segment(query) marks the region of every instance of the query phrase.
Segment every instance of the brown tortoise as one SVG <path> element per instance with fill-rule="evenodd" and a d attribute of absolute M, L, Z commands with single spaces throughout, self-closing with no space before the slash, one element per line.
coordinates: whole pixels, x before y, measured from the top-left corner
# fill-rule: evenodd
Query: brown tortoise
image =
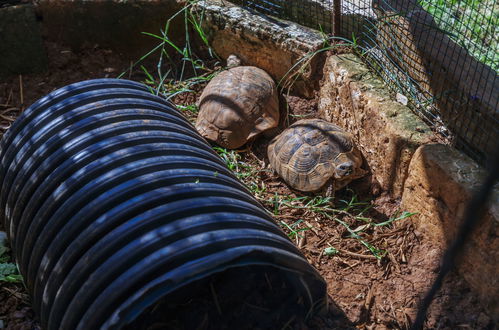
<path fill-rule="evenodd" d="M 207 139 L 223 147 L 232 149 L 240 147 L 260 133 L 277 126 L 279 121 L 279 105 L 276 85 L 272 78 L 263 70 L 253 66 L 236 66 L 222 72 L 210 81 L 201 95 L 199 103 L 199 114 L 195 126 L 199 133 Z M 231 56 L 228 60 L 228 66 L 237 65 L 238 57 Z"/>
<path fill-rule="evenodd" d="M 329 194 L 345 186 L 354 179 L 364 176 L 367 172 L 361 168 L 362 162 L 362 157 L 359 150 L 355 146 L 351 135 L 335 125 L 321 119 L 309 119 L 296 122 L 271 141 L 268 148 L 268 155 L 272 168 L 294 189 L 307 192 L 316 191 L 326 188 Z"/>

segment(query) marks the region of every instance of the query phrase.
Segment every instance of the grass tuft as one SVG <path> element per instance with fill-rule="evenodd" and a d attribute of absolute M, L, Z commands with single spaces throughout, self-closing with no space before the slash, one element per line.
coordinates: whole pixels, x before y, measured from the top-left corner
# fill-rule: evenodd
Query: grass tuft
<path fill-rule="evenodd" d="M 193 49 L 206 48 L 208 55 L 208 61 L 219 61 L 218 57 L 209 45 L 208 38 L 203 29 L 204 11 L 197 10 L 196 4 L 201 0 L 188 0 L 185 6 L 166 21 L 164 28 L 158 34 L 146 32 L 142 34 L 160 41 L 157 45 L 118 76 L 120 78 L 133 71 L 138 66 L 145 77 L 144 82 L 153 94 L 160 95 L 169 100 L 183 94 L 195 93 L 197 88 L 210 81 L 219 71 L 211 68 Z M 176 43 L 170 36 L 170 24 L 179 24 L 173 20 L 179 20 L 183 15 L 184 37 L 185 42 L 181 45 Z M 155 70 L 148 69 L 143 63 L 150 58 L 157 55 Z M 195 39 L 200 40 L 203 46 L 194 47 L 193 43 Z M 195 108 L 195 104 L 187 104 L 185 110 L 190 111 Z"/>

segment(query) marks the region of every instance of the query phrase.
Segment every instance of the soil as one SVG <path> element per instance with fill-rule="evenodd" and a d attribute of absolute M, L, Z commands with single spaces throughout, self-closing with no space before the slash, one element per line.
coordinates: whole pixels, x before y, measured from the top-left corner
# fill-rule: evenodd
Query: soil
<path fill-rule="evenodd" d="M 209 285 L 201 285 L 192 299 L 180 300 L 172 306 L 171 301 L 158 304 L 156 308 L 168 307 L 167 318 L 156 318 L 133 328 L 164 329 L 347 329 L 407 329 L 414 318 L 419 300 L 429 287 L 438 272 L 442 253 L 438 245 L 430 241 L 414 228 L 410 217 L 393 222 L 389 225 L 376 225 L 400 215 L 399 202 L 373 188 L 369 177 L 359 180 L 336 194 L 334 204 L 329 200 L 320 205 L 322 209 L 335 209 L 326 215 L 308 208 L 301 208 L 297 198 L 313 199 L 314 195 L 304 195 L 291 189 L 267 167 L 266 146 L 270 139 L 287 125 L 301 118 L 314 118 L 317 114 L 317 99 L 307 100 L 283 92 L 281 96 L 282 112 L 288 114 L 278 130 L 252 141 L 243 149 L 234 152 L 240 162 L 250 166 L 252 175 L 241 178 L 249 186 L 265 187 L 254 194 L 269 210 L 310 262 L 328 283 L 329 309 L 323 314 L 308 319 L 296 296 L 290 295 L 290 290 L 269 291 L 259 272 L 254 272 L 252 283 L 261 283 L 255 287 L 239 287 L 238 274 L 225 273 L 212 279 Z M 69 50 L 53 44 L 47 44 L 51 69 L 45 74 L 13 77 L 0 82 L 0 126 L 3 133 L 14 119 L 30 104 L 53 90 L 73 82 L 100 77 L 115 77 L 128 68 L 131 63 L 121 59 L 111 51 L 95 47 L 76 54 Z M 431 306 L 427 319 L 425 329 L 495 329 L 493 322 L 480 306 L 476 297 L 457 274 L 451 273 Z M 15 329 L 34 329 L 39 327 L 34 313 L 29 306 L 29 298 L 22 284 L 6 284 L 0 282 L 0 328 Z M 179 95 L 172 99 L 176 104 L 193 105 L 203 88 L 199 85 L 192 93 Z M 364 241 L 379 250 L 379 259 L 358 239 L 351 236 L 345 225 L 357 231 Z M 143 82 L 145 75 L 138 68 L 124 77 Z M 288 304 L 287 313 L 277 313 L 275 307 Z M 218 303 L 213 301 L 213 290 L 206 289 L 211 285 L 216 288 Z M 194 120 L 196 114 L 186 112 L 188 118 Z M 139 321 L 147 319 L 148 311 Z"/>

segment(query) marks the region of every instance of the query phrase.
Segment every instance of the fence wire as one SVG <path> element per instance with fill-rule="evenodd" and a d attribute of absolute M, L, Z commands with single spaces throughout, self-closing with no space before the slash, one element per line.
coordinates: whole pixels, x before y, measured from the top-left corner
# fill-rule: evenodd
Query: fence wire
<path fill-rule="evenodd" d="M 483 164 L 499 142 L 499 82 L 497 73 L 499 66 L 499 0 L 237 0 L 233 2 L 262 13 L 289 20 L 334 35 L 349 39 L 368 65 L 384 80 L 393 92 L 438 133 L 474 159 Z"/>

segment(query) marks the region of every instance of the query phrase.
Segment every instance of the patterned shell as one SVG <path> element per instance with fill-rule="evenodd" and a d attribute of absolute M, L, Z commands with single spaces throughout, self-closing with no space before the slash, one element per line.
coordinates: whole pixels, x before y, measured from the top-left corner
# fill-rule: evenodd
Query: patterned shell
<path fill-rule="evenodd" d="M 200 109 L 196 124 L 196 128 L 201 135 L 223 147 L 232 149 L 242 146 L 250 139 L 262 132 L 277 126 L 279 121 L 279 107 L 277 89 L 274 81 L 266 72 L 256 67 L 244 66 L 238 66 L 222 72 L 212 79 L 203 92 L 200 98 Z"/>
<path fill-rule="evenodd" d="M 270 164 L 283 179 L 293 188 L 303 191 L 316 191 L 321 189 L 330 179 L 335 177 L 337 166 L 341 166 L 341 162 L 348 161 L 353 170 L 349 175 L 341 178 L 343 184 L 336 187 L 343 186 L 354 178 L 362 176 L 366 172 L 360 168 L 362 161 L 362 157 L 352 142 L 352 136 L 337 126 L 326 121 L 318 119 L 309 119 L 296 122 L 278 136 L 269 144 L 268 153 Z"/>

